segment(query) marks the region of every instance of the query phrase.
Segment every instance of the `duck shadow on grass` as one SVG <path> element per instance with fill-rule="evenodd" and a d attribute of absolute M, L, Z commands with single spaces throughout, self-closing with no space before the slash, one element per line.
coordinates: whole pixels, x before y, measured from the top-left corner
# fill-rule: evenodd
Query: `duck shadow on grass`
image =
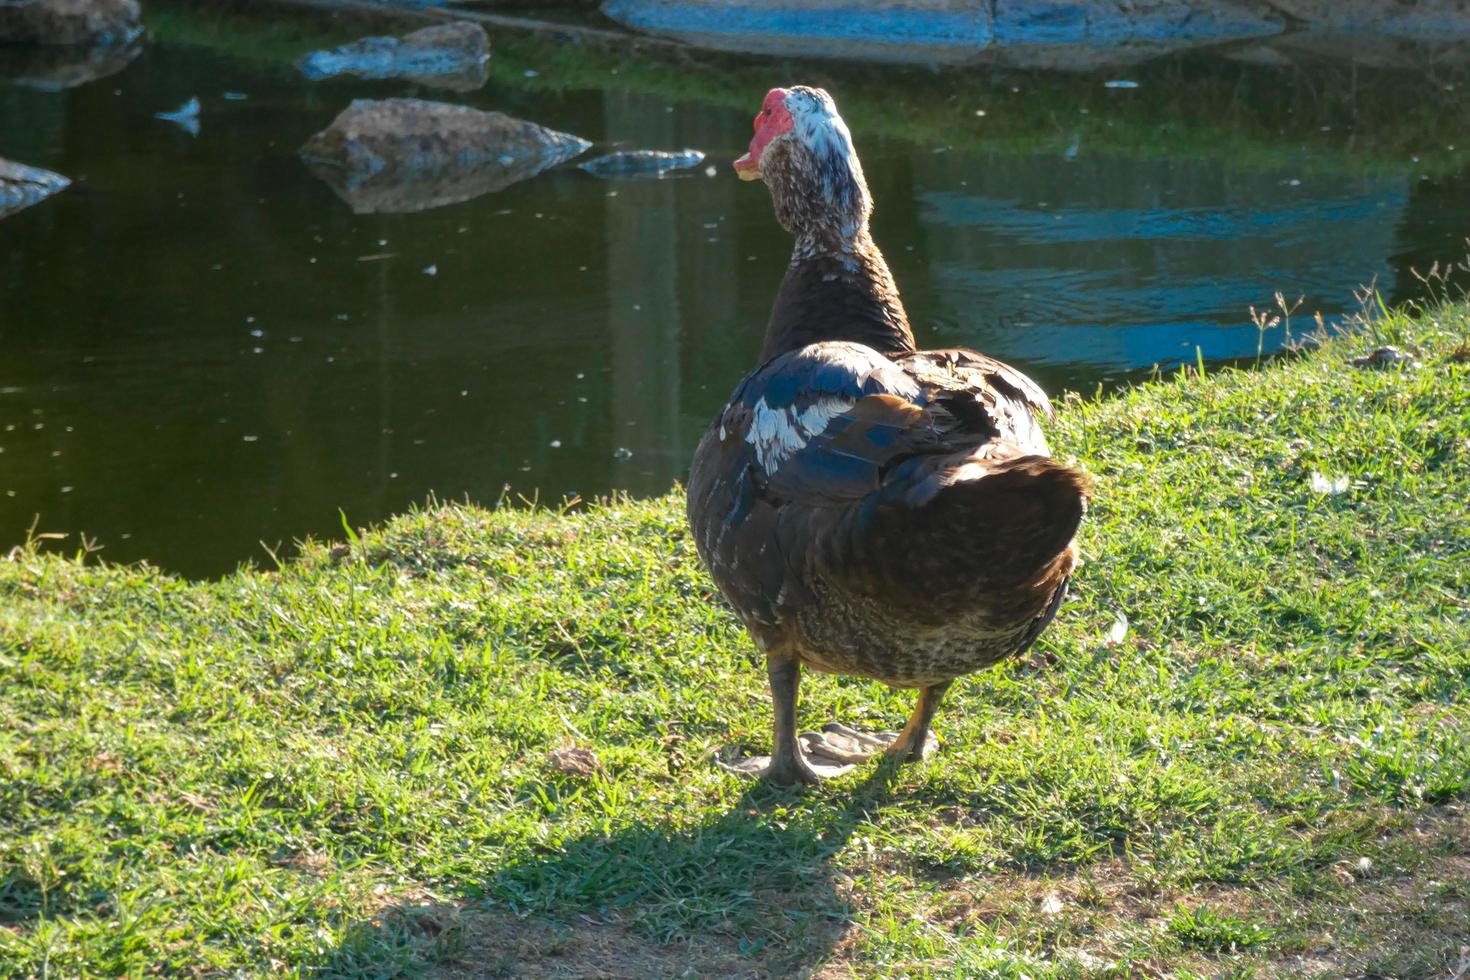
<path fill-rule="evenodd" d="M 528 857 L 447 886 L 459 899 L 402 902 L 355 926 L 331 957 L 308 971 L 314 976 L 430 975 L 449 978 L 508 977 L 577 977 L 786 976 L 805 973 L 842 939 L 853 914 L 831 860 L 889 796 L 898 776 L 895 765 L 883 762 L 860 784 L 834 796 L 783 790 L 754 782 L 726 812 L 693 826 L 638 826 L 574 839 L 552 854 Z"/>

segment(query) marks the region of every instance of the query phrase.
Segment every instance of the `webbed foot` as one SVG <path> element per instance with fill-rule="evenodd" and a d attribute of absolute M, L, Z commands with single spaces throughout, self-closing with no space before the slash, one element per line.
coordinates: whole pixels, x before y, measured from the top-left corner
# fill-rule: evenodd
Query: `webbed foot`
<path fill-rule="evenodd" d="M 748 757 L 732 762 L 719 761 L 721 768 L 742 775 L 764 778 L 777 785 L 787 786 L 796 784 L 816 785 L 822 780 L 844 775 L 856 768 L 854 763 L 846 763 L 827 755 L 808 751 L 808 740 L 816 738 L 815 733 L 805 733 L 799 737 L 797 751 L 784 759 L 765 755 Z"/>
<path fill-rule="evenodd" d="M 801 737 L 821 740 L 809 749 L 814 753 L 820 753 L 828 757 L 854 763 L 864 761 L 880 753 L 907 762 L 927 758 L 937 752 L 940 743 L 933 733 L 925 727 L 922 742 L 911 744 L 913 733 L 888 731 L 873 733 L 858 731 L 836 722 L 829 722 L 821 734 L 809 733 Z"/>
<path fill-rule="evenodd" d="M 821 780 L 844 775 L 881 753 L 905 761 L 917 761 L 937 752 L 938 740 L 928 731 L 919 752 L 900 743 L 901 733 L 891 731 L 874 733 L 862 732 L 832 721 L 819 732 L 805 732 L 798 735 L 798 751 L 783 764 L 771 756 L 752 756 L 733 762 L 719 762 L 722 768 L 742 775 L 763 777 L 778 785 L 815 785 Z"/>

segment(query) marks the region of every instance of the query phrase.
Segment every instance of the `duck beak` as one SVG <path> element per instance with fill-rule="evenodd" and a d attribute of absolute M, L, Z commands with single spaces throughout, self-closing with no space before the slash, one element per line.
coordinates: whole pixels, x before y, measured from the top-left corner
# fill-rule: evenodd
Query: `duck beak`
<path fill-rule="evenodd" d="M 733 166 L 739 178 L 746 181 L 762 179 L 758 161 L 749 151 L 733 162 Z"/>

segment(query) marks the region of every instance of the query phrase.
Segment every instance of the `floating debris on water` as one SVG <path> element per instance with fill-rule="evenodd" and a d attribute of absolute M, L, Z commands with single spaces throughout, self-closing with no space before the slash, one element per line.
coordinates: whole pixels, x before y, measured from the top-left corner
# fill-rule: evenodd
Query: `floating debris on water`
<path fill-rule="evenodd" d="M 200 110 L 200 103 L 198 97 L 192 97 L 177 109 L 170 112 L 160 112 L 155 114 L 155 118 L 173 123 L 193 136 L 197 136 L 200 130 L 199 114 Z"/>
<path fill-rule="evenodd" d="M 705 155 L 702 151 L 687 148 L 679 151 L 631 150 L 612 153 L 594 159 L 580 165 L 581 169 L 600 177 L 658 177 L 671 171 L 693 167 L 704 161 Z"/>

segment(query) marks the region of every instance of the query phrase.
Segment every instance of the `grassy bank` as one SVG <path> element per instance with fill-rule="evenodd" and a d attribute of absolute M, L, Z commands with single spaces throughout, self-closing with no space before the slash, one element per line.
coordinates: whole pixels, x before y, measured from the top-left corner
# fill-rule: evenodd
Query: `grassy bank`
<path fill-rule="evenodd" d="M 1374 330 L 1421 351 L 1421 367 L 1380 371 L 1350 367 L 1345 358 L 1372 345 L 1362 337 L 1254 371 L 1162 379 L 1105 401 L 1065 400 L 1054 443 L 1098 478 L 1076 590 L 1043 645 L 1060 660 L 1041 669 L 1012 665 L 958 683 L 937 723 L 945 747 L 933 762 L 896 772 L 870 767 L 814 792 L 785 792 L 743 782 L 711 761 L 724 745 L 762 746 L 770 734 L 763 670 L 699 568 L 675 497 L 554 513 L 436 505 L 282 565 L 206 584 L 60 555 L 44 540 L 0 560 L 0 975 L 275 974 L 492 976 L 785 974 L 1025 976 L 1362 974 L 1425 978 L 1453 972 L 1470 940 L 1470 512 L 1470 309 L 1380 320 Z M 896 727 L 910 698 L 857 679 L 816 678 L 807 683 L 801 717 Z M 579 746 L 596 758 L 551 754 Z"/>

